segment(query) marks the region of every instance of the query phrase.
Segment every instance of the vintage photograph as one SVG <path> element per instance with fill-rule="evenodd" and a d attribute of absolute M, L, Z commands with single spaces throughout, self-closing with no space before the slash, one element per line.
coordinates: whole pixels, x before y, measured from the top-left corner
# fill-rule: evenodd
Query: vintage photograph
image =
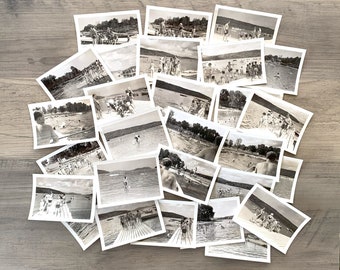
<path fill-rule="evenodd" d="M 293 154 L 297 154 L 298 147 L 304 132 L 308 124 L 312 117 L 313 113 L 286 101 L 282 100 L 261 92 L 255 92 L 246 105 L 242 113 L 238 124 L 238 128 L 242 129 L 242 130 L 270 138 L 276 138 L 284 141 L 285 150 Z"/>
<path fill-rule="evenodd" d="M 157 74 L 152 84 L 152 94 L 155 105 L 163 109 L 167 108 L 169 106 L 189 113 L 193 115 L 198 116 L 210 120 L 212 115 L 215 96 L 215 91 L 214 86 L 191 80 L 162 74 Z"/>
<path fill-rule="evenodd" d="M 159 161 L 161 180 L 164 191 L 195 201 L 202 203 L 208 203 L 210 196 L 213 187 L 220 167 L 217 164 L 196 158 L 194 156 L 168 148 L 161 145 L 159 151 L 159 156 L 158 154 Z"/>
<path fill-rule="evenodd" d="M 105 161 L 109 158 L 104 149 L 104 148 L 99 140 L 92 141 L 70 145 L 65 146 L 59 149 L 36 161 L 36 162 L 44 174 L 61 175 L 94 175 L 93 164 L 96 162 Z"/>
<path fill-rule="evenodd" d="M 85 14 L 74 15 L 74 17 L 78 48 L 78 52 L 89 45 L 93 45 L 99 51 L 106 47 L 132 42 L 137 39 L 137 35 L 142 33 L 141 19 L 139 10 L 128 10 L 130 11 L 125 11 L 101 13 Z"/>
<path fill-rule="evenodd" d="M 153 200 L 158 200 L 164 198 L 161 186 L 161 181 L 158 163 L 158 158 L 154 157 L 134 159 L 123 161 L 108 161 L 95 164 L 95 181 L 97 181 L 97 200 L 98 208 L 102 208 L 111 206 L 128 204 Z"/>
<path fill-rule="evenodd" d="M 250 172 L 258 174 L 270 176 L 278 180 L 284 150 L 283 149 L 283 141 L 276 139 L 269 139 L 264 136 L 255 136 L 251 134 L 242 132 L 235 130 L 231 130 L 228 135 L 219 156 L 218 163 L 223 167 L 234 169 L 246 172 Z"/>
<path fill-rule="evenodd" d="M 158 202 L 159 201 L 150 201 L 146 202 L 138 203 L 99 209 L 97 211 L 96 219 L 98 226 L 102 250 L 106 250 L 134 242 L 164 233 L 165 232 L 165 228 Z"/>
<path fill-rule="evenodd" d="M 212 191 L 210 199 L 223 198 L 236 197 L 240 197 L 241 202 L 251 189 L 256 183 L 260 184 L 268 190 L 270 190 L 276 182 L 273 178 L 262 174 L 255 174 L 251 172 L 246 172 L 238 170 L 227 168 L 221 167 L 217 178 Z"/>
<path fill-rule="evenodd" d="M 145 75 L 126 79 L 100 85 L 83 89 L 85 94 L 92 96 L 95 105 L 96 119 L 98 124 L 121 119 L 129 116 L 136 115 L 147 112 L 148 111 L 155 107 L 153 102 L 150 98 L 150 87 Z"/>
<path fill-rule="evenodd" d="M 110 157 L 114 160 L 121 159 L 125 159 L 147 154 L 152 152 L 156 153 L 158 149 L 158 144 L 168 145 L 169 144 L 165 128 L 161 119 L 161 112 L 157 109 L 153 109 L 146 113 L 134 116 L 118 121 L 111 122 L 100 126 L 100 132 L 104 141 L 104 145 Z"/>
<path fill-rule="evenodd" d="M 200 44 L 200 39 L 172 38 L 162 37 L 140 36 L 139 44 L 140 74 L 146 74 L 151 81 L 156 73 L 161 73 L 178 77 L 183 77 L 188 79 L 197 80 L 198 78 L 198 52 L 197 48 Z"/>
<path fill-rule="evenodd" d="M 241 243 L 226 244 L 222 245 L 208 246 L 205 247 L 205 256 L 215 257 L 240 260 L 259 262 L 270 263 L 271 261 L 270 255 L 271 253 L 271 249 L 269 245 L 264 241 L 259 238 L 253 234 L 244 229 L 245 242 Z"/>
<path fill-rule="evenodd" d="M 211 199 L 207 205 L 203 204 L 198 205 L 197 225 L 196 236 L 196 247 L 201 247 L 209 245 L 215 245 L 231 243 L 235 243 L 244 242 L 244 233 L 242 228 L 232 220 L 234 214 L 239 206 L 240 202 L 238 197 L 231 198 Z"/>
<path fill-rule="evenodd" d="M 293 158 L 284 156 L 282 161 L 279 179 L 279 182 L 275 182 L 273 187 L 271 188 L 271 192 L 278 196 L 284 201 L 292 204 L 294 200 L 295 190 L 298 178 L 303 161 L 302 159 Z"/>
<path fill-rule="evenodd" d="M 233 220 L 241 226 L 257 236 L 261 239 L 280 251 L 285 254 L 296 236 L 310 219 L 309 217 L 289 204 L 284 202 L 278 197 L 258 184 L 256 184 L 251 190 L 242 202 L 240 207 L 234 216 Z"/>
<path fill-rule="evenodd" d="M 265 42 L 268 43 L 275 44 L 276 39 L 282 15 L 275 14 L 245 9 L 226 6 L 216 5 L 215 8 L 210 37 L 208 41 L 212 43 L 221 42 L 236 41 L 260 38 L 264 38 Z"/>
<path fill-rule="evenodd" d="M 68 222 L 61 222 L 72 235 L 84 251 L 96 241 L 99 239 L 99 233 L 96 222 L 95 221 L 92 223 L 88 223 Z"/>
<path fill-rule="evenodd" d="M 78 143 L 91 141 L 99 139 L 96 131 L 96 127 L 94 121 L 94 106 L 92 98 L 88 97 L 77 98 L 30 104 L 28 106 L 32 125 L 34 149 L 38 149 Z"/>
<path fill-rule="evenodd" d="M 262 84 L 266 83 L 266 74 L 264 62 L 264 43 L 263 39 L 256 39 L 254 40 L 250 40 L 224 44 L 225 43 L 205 45 L 198 48 L 199 54 L 199 70 L 201 71 L 200 78 L 203 82 L 209 83 L 215 85 L 225 85 L 227 84 L 239 86 Z"/>
<path fill-rule="evenodd" d="M 51 100 L 57 100 L 77 97 L 84 96 L 83 89 L 84 87 L 88 87 L 104 83 L 113 81 L 114 79 L 108 68 L 92 48 L 87 49 L 75 54 L 39 77 L 36 80 Z"/>
<path fill-rule="evenodd" d="M 95 205 L 95 195 L 93 183 L 94 183 L 93 176 L 77 176 L 43 175 L 33 174 L 33 178 L 32 197 L 30 211 L 28 219 L 30 220 L 75 222 L 86 223 L 90 223 L 94 221 Z"/>
<path fill-rule="evenodd" d="M 215 123 L 176 109 L 169 107 L 169 110 L 165 122 L 168 137 L 172 147 L 178 150 L 212 162 L 217 159 L 222 146 L 229 131 L 229 129 L 224 126 Z"/>
<path fill-rule="evenodd" d="M 178 38 L 199 38 L 203 41 L 207 41 L 211 26 L 212 18 L 212 13 L 206 12 L 197 11 L 163 7 L 151 6 L 146 5 L 146 13 L 145 28 L 144 35 L 157 36 L 169 37 Z"/>

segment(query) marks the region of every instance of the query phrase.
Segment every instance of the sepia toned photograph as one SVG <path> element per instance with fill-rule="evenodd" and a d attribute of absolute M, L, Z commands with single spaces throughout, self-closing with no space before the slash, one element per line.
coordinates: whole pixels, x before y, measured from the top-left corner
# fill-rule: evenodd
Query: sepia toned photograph
<path fill-rule="evenodd" d="M 152 84 L 152 94 L 155 105 L 163 109 L 167 108 L 169 106 L 202 118 L 210 120 L 212 116 L 215 94 L 215 90 L 213 86 L 199 82 L 187 79 L 165 75 L 157 74 Z"/>
<path fill-rule="evenodd" d="M 213 187 L 220 167 L 217 164 L 196 158 L 193 156 L 161 145 L 158 156 L 159 160 L 160 172 L 163 190 L 181 197 L 202 203 L 208 203 L 210 196 Z"/>
<path fill-rule="evenodd" d="M 44 174 L 61 175 L 94 175 L 93 164 L 96 162 L 105 161 L 109 158 L 104 149 L 104 148 L 99 140 L 97 141 L 92 141 L 70 145 L 65 146 L 59 149 L 36 161 L 36 162 Z"/>
<path fill-rule="evenodd" d="M 127 117 L 144 113 L 154 108 L 154 104 L 150 97 L 150 93 L 149 84 L 146 79 L 146 76 L 135 77 L 126 79 L 115 82 L 109 83 L 83 89 L 86 96 L 87 95 L 92 96 L 95 105 L 96 119 L 98 124 L 121 119 Z"/>
<path fill-rule="evenodd" d="M 179 110 L 169 107 L 165 122 L 168 137 L 172 147 L 175 149 L 209 161 L 213 162 L 217 159 L 222 146 L 229 131 L 226 127 Z"/>
<path fill-rule="evenodd" d="M 149 201 L 147 202 L 137 203 L 119 206 L 97 209 L 96 221 L 98 225 L 99 232 L 102 250 L 106 250 L 127 244 L 158 235 L 163 233 L 166 231 L 158 201 Z"/>
<path fill-rule="evenodd" d="M 242 202 L 240 207 L 234 216 L 233 220 L 241 226 L 281 252 L 285 254 L 294 239 L 310 219 L 309 217 L 289 204 L 284 202 L 278 197 L 258 184 L 256 184 L 251 190 Z"/>
<path fill-rule="evenodd" d="M 212 19 L 212 13 L 206 12 L 171 8 L 152 6 L 146 5 L 146 13 L 145 28 L 144 35 L 157 36 L 169 37 L 178 38 L 199 38 L 203 41 L 207 41 L 210 31 Z"/>
<path fill-rule="evenodd" d="M 266 43 L 275 44 L 276 39 L 282 15 L 275 14 L 251 10 L 220 5 L 216 5 L 215 8 L 211 31 L 209 42 L 213 43 L 222 42 L 233 42 L 250 39 L 263 38 Z"/>
<path fill-rule="evenodd" d="M 270 255 L 271 253 L 271 249 L 269 245 L 264 241 L 259 238 L 253 234 L 244 229 L 245 242 L 241 243 L 226 244 L 222 245 L 206 246 L 205 249 L 205 256 L 215 257 L 240 260 L 257 262 L 270 263 L 271 261 Z"/>
<path fill-rule="evenodd" d="M 94 121 L 94 106 L 92 98 L 88 97 L 77 98 L 30 104 L 28 106 L 30 115 L 33 134 L 33 139 L 34 149 L 38 149 L 78 143 L 91 141 L 99 139 L 96 131 L 96 127 Z"/>
<path fill-rule="evenodd" d="M 197 207 L 197 203 L 188 201 L 168 200 L 160 200 L 159 205 L 163 219 L 165 227 L 165 233 L 140 241 L 132 243 L 134 245 L 157 246 L 166 247 L 189 248 L 195 248 L 196 240 Z"/>
<path fill-rule="evenodd" d="M 95 173 L 97 184 L 97 200 L 98 208 L 102 208 L 111 206 L 128 204 L 153 200 L 158 200 L 164 198 L 161 186 L 161 181 L 158 163 L 158 159 L 155 157 L 150 157 L 120 161 L 108 161 L 95 164 Z"/>
<path fill-rule="evenodd" d="M 90 223 L 94 221 L 95 203 L 94 181 L 92 176 L 77 176 L 43 175 L 33 174 L 33 178 L 32 197 L 30 211 L 28 220 L 54 221 L 75 222 L 86 223 Z"/>
<path fill-rule="evenodd" d="M 83 88 L 113 81 L 114 79 L 107 66 L 102 61 L 96 51 L 91 48 L 86 49 L 75 54 L 39 77 L 36 80 L 51 100 L 57 100 L 77 97 L 84 96 Z"/>
<path fill-rule="evenodd" d="M 312 117 L 313 113 L 286 101 L 282 100 L 261 92 L 256 92 L 249 100 L 243 112 L 242 112 L 238 126 L 242 130 L 270 138 L 275 138 L 283 140 L 285 150 L 293 154 L 297 154 L 298 147 L 307 126 Z"/>
<path fill-rule="evenodd" d="M 244 242 L 244 233 L 242 228 L 232 220 L 234 214 L 239 206 L 240 202 L 238 197 L 231 198 L 211 199 L 207 205 L 203 204 L 199 204 L 198 208 L 196 238 L 196 247 L 201 247 L 209 245 L 215 245 L 231 243 L 235 243 Z"/>
<path fill-rule="evenodd" d="M 278 196 L 284 201 L 292 204 L 294 200 L 295 190 L 301 167 L 304 160 L 295 158 L 284 156 L 282 161 L 279 179 L 279 182 L 275 182 L 273 187 L 271 188 L 271 192 Z"/>
<path fill-rule="evenodd" d="M 198 80 L 198 52 L 197 48 L 200 44 L 200 39 L 172 38 L 162 37 L 140 36 L 139 43 L 139 52 L 140 66 L 139 64 L 140 74 L 146 74 L 151 81 L 153 79 L 155 74 L 158 73 L 195 80 Z"/>
<path fill-rule="evenodd" d="M 158 149 L 158 144 L 168 145 L 169 144 L 165 128 L 161 119 L 161 112 L 157 109 L 153 109 L 146 113 L 134 116 L 118 121 L 110 122 L 100 126 L 100 132 L 104 141 L 104 145 L 110 157 L 114 160 L 121 159 L 125 159 L 147 154 L 152 152 L 156 153 Z"/>
<path fill-rule="evenodd" d="M 74 15 L 78 49 L 80 51 L 89 45 L 93 45 L 99 51 L 109 46 L 111 47 L 117 45 L 123 44 L 135 41 L 137 39 L 137 35 L 142 33 L 141 19 L 139 10 L 127 10 L 129 11 L 110 12 L 102 13 L 84 14 Z"/>

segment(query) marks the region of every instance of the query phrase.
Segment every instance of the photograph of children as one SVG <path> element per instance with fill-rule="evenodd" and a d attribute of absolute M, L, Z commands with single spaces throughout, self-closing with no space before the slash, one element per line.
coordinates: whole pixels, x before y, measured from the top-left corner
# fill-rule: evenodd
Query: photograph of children
<path fill-rule="evenodd" d="M 156 73 L 161 73 L 178 77 L 183 77 L 188 79 L 197 80 L 198 78 L 198 52 L 197 48 L 200 44 L 200 39 L 172 38 L 162 37 L 140 36 L 139 45 L 138 43 L 140 64 L 139 66 L 140 74 L 146 74 L 151 81 Z"/>
<path fill-rule="evenodd" d="M 168 200 L 160 200 L 159 205 L 162 215 L 166 230 L 165 233 L 140 241 L 131 244 L 135 245 L 156 246 L 168 247 L 187 248 L 195 248 L 196 238 L 197 207 L 197 203 L 188 201 Z"/>
<path fill-rule="evenodd" d="M 84 50 L 75 54 L 39 77 L 36 80 L 46 93 L 51 100 L 57 100 L 76 97 L 84 96 L 83 88 L 113 81 L 114 77 L 106 66 L 102 61 L 96 51 L 91 48 L 86 49 L 88 50 Z"/>
<path fill-rule="evenodd" d="M 205 45 L 198 48 L 200 57 L 199 60 L 200 79 L 204 82 L 216 85 L 224 85 L 228 84 L 238 86 L 254 85 L 266 83 L 266 77 L 264 61 L 264 42 L 262 38 L 260 39 L 250 40 L 224 44 L 225 43 Z"/>
<path fill-rule="evenodd" d="M 105 161 L 109 158 L 99 140 L 94 140 L 96 141 L 92 141 L 70 145 L 61 148 L 36 161 L 36 162 L 44 174 L 61 175 L 94 175 L 93 164 L 96 162 Z"/>
<path fill-rule="evenodd" d="M 155 107 L 154 104 L 150 97 L 150 87 L 145 75 L 121 80 L 117 82 L 113 82 L 83 89 L 85 94 L 93 97 L 96 115 L 96 119 L 98 124 L 110 121 L 110 122 L 130 116 L 144 113 Z"/>
<path fill-rule="evenodd" d="M 239 206 L 240 202 L 238 196 L 233 198 L 211 199 L 207 205 L 199 204 L 198 209 L 197 223 L 196 238 L 196 247 L 201 247 L 209 245 L 213 245 L 244 242 L 244 233 L 242 228 L 232 220 L 234 214 Z"/>
<path fill-rule="evenodd" d="M 256 184 L 242 202 L 240 207 L 234 216 L 233 220 L 246 229 L 281 252 L 285 254 L 294 239 L 310 219 L 309 217 L 289 204 L 284 202 L 278 197 L 261 186 Z"/>
<path fill-rule="evenodd" d="M 98 139 L 98 135 L 96 131 L 96 127 L 94 123 L 94 106 L 92 98 L 88 97 L 77 98 L 46 102 L 30 104 L 28 106 L 30 114 L 33 134 L 34 149 L 38 149 L 52 147 L 69 144 L 92 141 Z"/>
<path fill-rule="evenodd" d="M 160 171 L 163 190 L 181 197 L 202 203 L 208 203 L 209 198 L 219 170 L 219 166 L 217 164 L 196 158 L 191 155 L 162 146 L 160 146 L 159 155 L 158 154 Z"/>
<path fill-rule="evenodd" d="M 219 42 L 238 41 L 259 38 L 263 38 L 268 43 L 275 44 L 276 39 L 282 15 L 268 13 L 245 9 L 226 6 L 216 5 L 215 8 L 210 37 L 208 42 L 214 43 Z"/>
<path fill-rule="evenodd" d="M 273 187 L 274 183 L 276 183 L 273 178 L 265 175 L 259 174 L 254 174 L 250 172 L 246 172 L 228 168 L 221 167 L 210 197 L 212 199 L 219 198 L 240 197 L 241 202 L 254 185 L 257 183 L 269 190 Z"/>
<path fill-rule="evenodd" d="M 109 155 L 113 160 L 129 158 L 147 154 L 152 152 L 156 153 L 158 149 L 158 144 L 168 145 L 169 144 L 165 128 L 161 119 L 161 112 L 157 109 L 153 109 L 146 113 L 130 117 L 125 119 L 104 124 L 100 126 L 100 132 L 104 142 L 104 145 Z"/>
<path fill-rule="evenodd" d="M 215 93 L 214 86 L 191 80 L 162 74 L 157 74 L 152 84 L 152 93 L 155 104 L 163 109 L 169 106 L 209 120 L 211 119 L 213 108 Z"/>
<path fill-rule="evenodd" d="M 292 204 L 294 200 L 295 190 L 300 170 L 302 166 L 303 160 L 284 156 L 282 161 L 279 179 L 279 182 L 275 182 L 273 187 L 271 188 L 271 192 L 278 196 L 284 201 Z"/>
<path fill-rule="evenodd" d="M 74 15 L 78 49 L 80 51 L 90 45 L 92 45 L 99 51 L 105 48 L 136 41 L 137 35 L 142 33 L 140 10 L 128 10 L 130 11 L 125 11 L 101 13 L 86 14 Z"/>
<path fill-rule="evenodd" d="M 161 180 L 157 157 L 154 157 L 134 159 L 123 161 L 108 161 L 95 164 L 95 181 L 97 181 L 97 200 L 98 208 L 102 208 L 111 206 L 128 204 L 153 200 L 158 200 L 164 198 L 161 186 Z"/>
<path fill-rule="evenodd" d="M 97 52 L 107 66 L 109 70 L 113 76 L 115 80 L 118 80 L 126 78 L 130 78 L 136 76 L 139 72 L 139 60 L 137 60 L 137 42 L 132 42 L 115 46 L 113 47 L 108 47 L 107 49 Z"/>
<path fill-rule="evenodd" d="M 30 220 L 75 222 L 90 223 L 94 221 L 95 203 L 95 195 L 93 183 L 93 176 L 72 176 L 50 175 L 43 175 L 33 174 L 32 200 L 28 219 Z"/>
<path fill-rule="evenodd" d="M 258 174 L 270 176 L 278 180 L 284 150 L 283 149 L 283 141 L 276 139 L 270 139 L 264 136 L 257 136 L 247 133 L 243 133 L 236 130 L 231 130 L 228 135 L 219 156 L 218 163 L 223 167 L 234 169 L 246 172 L 252 172 Z"/>
<path fill-rule="evenodd" d="M 97 240 L 99 239 L 99 233 L 96 222 L 91 223 L 87 223 L 69 222 L 61 222 L 72 235 L 81 247 L 84 251 L 85 250 L 90 246 Z"/>
<path fill-rule="evenodd" d="M 249 100 L 245 107 L 244 111 L 242 113 L 237 127 L 243 130 L 271 138 L 277 138 L 284 141 L 285 150 L 293 154 L 297 154 L 298 147 L 307 126 L 312 117 L 313 113 L 290 103 L 261 92 L 256 92 Z"/>
<path fill-rule="evenodd" d="M 217 159 L 222 146 L 229 131 L 229 129 L 224 126 L 218 124 L 176 109 L 169 107 L 169 110 L 165 122 L 168 137 L 172 147 L 178 150 L 212 162 Z"/>
<path fill-rule="evenodd" d="M 270 246 L 265 242 L 253 234 L 244 229 L 245 241 L 246 242 L 240 243 L 226 244 L 222 245 L 208 246 L 205 247 L 205 256 L 224 258 L 231 259 L 250 261 L 268 263 L 271 261 L 270 254 Z"/>
<path fill-rule="evenodd" d="M 152 6 L 147 5 L 146 9 L 145 32 L 144 30 L 145 35 L 156 36 L 170 37 L 177 38 L 199 38 L 203 41 L 207 41 L 211 26 L 212 18 L 212 13 L 206 12 L 196 11 L 162 7 Z"/>
<path fill-rule="evenodd" d="M 150 201 L 146 202 L 138 203 L 99 209 L 97 210 L 96 221 L 98 225 L 99 232 L 102 250 L 106 250 L 127 244 L 147 238 L 164 233 L 165 232 L 165 228 L 158 202 L 159 201 Z"/>

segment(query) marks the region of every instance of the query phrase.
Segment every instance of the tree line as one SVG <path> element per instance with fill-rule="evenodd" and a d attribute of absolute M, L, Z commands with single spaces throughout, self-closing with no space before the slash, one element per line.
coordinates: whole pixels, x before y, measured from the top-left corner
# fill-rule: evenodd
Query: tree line
<path fill-rule="evenodd" d="M 165 149 L 161 148 L 159 155 L 159 159 L 160 161 L 164 158 L 169 158 L 172 162 L 172 166 L 178 169 L 184 168 L 185 164 L 185 162 L 176 154 L 171 152 L 167 149 Z"/>
<path fill-rule="evenodd" d="M 166 26 L 174 27 L 178 27 L 181 22 L 185 30 L 191 30 L 194 26 L 196 30 L 201 31 L 206 31 L 208 23 L 208 20 L 204 17 L 201 19 L 196 18 L 191 21 L 190 17 L 186 16 L 182 17 L 174 17 L 166 20 L 162 18 L 158 18 L 154 20 L 153 24 L 155 24 L 160 25 L 163 20 Z M 190 29 L 185 29 L 188 28 Z"/>
<path fill-rule="evenodd" d="M 71 66 L 70 69 L 71 71 L 66 73 L 62 76 L 57 78 L 55 75 L 48 75 L 48 76 L 41 79 L 41 81 L 45 86 L 47 89 L 52 90 L 56 87 L 62 83 L 72 79 L 82 74 L 82 71 L 77 68 L 73 66 Z"/>
<path fill-rule="evenodd" d="M 225 107 L 232 108 L 240 110 L 242 110 L 246 103 L 246 97 L 242 92 L 238 90 L 234 91 L 232 90 L 228 91 L 227 89 L 222 89 L 220 93 L 220 106 Z"/>
<path fill-rule="evenodd" d="M 265 55 L 265 61 L 269 61 L 276 62 L 280 63 L 282 65 L 287 66 L 298 69 L 300 64 L 301 58 L 299 57 L 285 57 L 285 58 L 277 56 L 278 55 Z"/>
<path fill-rule="evenodd" d="M 50 105 L 47 106 L 47 108 L 43 107 L 41 109 L 44 114 L 53 114 L 69 112 L 70 113 L 84 112 L 91 111 L 92 108 L 91 105 L 88 105 L 82 102 L 68 102 L 64 105 L 62 105 L 58 107 Z M 39 110 L 39 108 L 36 109 Z"/>
<path fill-rule="evenodd" d="M 247 145 L 242 144 L 242 140 L 243 139 L 239 138 L 234 141 L 230 139 L 225 141 L 224 146 L 230 148 L 237 149 L 235 150 L 249 151 L 253 153 L 257 153 L 262 156 L 264 156 L 270 151 L 272 151 L 276 153 L 278 158 L 279 154 L 280 156 L 281 149 L 276 147 L 268 146 L 264 145 L 266 144 L 250 145 L 245 146 Z"/>
<path fill-rule="evenodd" d="M 128 18 L 130 19 L 123 19 L 120 23 L 117 18 L 112 18 L 114 19 L 104 21 L 95 25 L 91 24 L 86 25 L 83 29 L 84 32 L 88 32 L 93 28 L 100 31 L 107 31 L 108 27 L 110 29 L 114 29 L 115 32 L 123 33 L 131 30 L 135 30 L 138 31 L 138 19 L 133 17 Z"/>

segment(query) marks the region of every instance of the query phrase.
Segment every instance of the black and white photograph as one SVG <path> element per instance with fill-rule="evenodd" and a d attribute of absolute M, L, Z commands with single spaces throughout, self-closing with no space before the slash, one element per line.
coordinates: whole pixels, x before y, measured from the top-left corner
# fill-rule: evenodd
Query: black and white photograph
<path fill-rule="evenodd" d="M 245 242 L 241 243 L 226 244 L 222 245 L 206 246 L 205 249 L 205 256 L 224 258 L 257 262 L 270 263 L 272 258 L 270 257 L 271 251 L 270 245 L 253 234 L 244 229 Z"/>
<path fill-rule="evenodd" d="M 212 115 L 215 96 L 215 90 L 214 86 L 195 81 L 188 79 L 170 76 L 170 75 L 157 74 L 152 84 L 152 94 L 155 105 L 163 109 L 167 108 L 169 106 L 209 120 L 211 119 Z"/>
<path fill-rule="evenodd" d="M 145 35 L 156 36 L 170 37 L 177 38 L 199 38 L 203 41 L 207 41 L 210 33 L 211 24 L 212 20 L 212 13 L 206 12 L 171 8 L 152 6 L 147 5 L 146 9 L 145 32 L 144 30 Z"/>
<path fill-rule="evenodd" d="M 284 146 L 286 151 L 292 154 L 296 154 L 304 132 L 313 115 L 313 113 L 286 101 L 261 92 L 255 92 L 246 105 L 242 113 L 237 127 L 244 131 L 249 132 L 270 138 L 276 138 L 284 141 Z"/>
<path fill-rule="evenodd" d="M 145 158 L 146 157 L 122 161 L 108 161 L 95 164 L 95 173 L 97 184 L 97 200 L 98 208 L 103 208 L 111 206 L 121 205 L 134 203 L 153 200 L 158 200 L 164 198 L 161 182 L 158 160 L 155 156 L 151 157 Z"/>
<path fill-rule="evenodd" d="M 297 95 L 298 91 L 299 81 L 301 73 L 306 52 L 306 50 L 304 49 L 295 48 L 284 46 L 265 44 L 264 48 L 265 60 L 265 64 L 267 83 L 263 85 L 253 86 L 255 88 L 261 90 L 265 90 L 269 92 L 276 93 L 281 93 L 293 95 Z"/>
<path fill-rule="evenodd" d="M 282 15 L 246 9 L 232 7 L 219 5 L 216 5 L 215 8 L 211 31 L 209 42 L 213 43 L 222 42 L 234 42 L 244 40 L 260 38 L 264 38 L 266 43 L 275 44 L 276 39 Z"/>
<path fill-rule="evenodd" d="M 242 228 L 232 220 L 233 216 L 240 204 L 240 201 L 238 197 L 232 197 L 234 198 L 229 198 L 211 199 L 207 205 L 203 204 L 198 205 L 197 227 L 196 234 L 196 247 L 201 247 L 209 245 L 215 245 L 231 243 L 235 243 L 244 242 L 244 232 Z"/>
<path fill-rule="evenodd" d="M 92 141 L 98 139 L 94 117 L 94 106 L 93 99 L 89 97 L 82 97 L 78 98 L 68 99 L 30 104 L 28 106 L 32 125 L 34 149 L 38 149 L 78 143 Z"/>
<path fill-rule="evenodd" d="M 44 174 L 61 175 L 94 175 L 93 164 L 96 162 L 105 161 L 109 158 L 104 149 L 100 141 L 95 140 L 83 143 L 79 143 L 65 146 L 51 153 L 46 156 L 39 159 L 36 162 Z"/>
<path fill-rule="evenodd" d="M 310 219 L 311 218 L 289 204 L 284 202 L 278 197 L 258 184 L 256 184 L 250 191 L 246 197 L 242 202 L 240 207 L 234 216 L 233 220 L 241 226 L 281 252 L 285 254 L 294 239 Z"/>
<path fill-rule="evenodd" d="M 278 196 L 284 201 L 292 204 L 294 200 L 295 190 L 301 167 L 302 167 L 303 159 L 292 158 L 287 156 L 284 156 L 282 161 L 279 179 L 279 182 L 275 182 L 274 186 L 271 188 L 271 192 Z"/>
<path fill-rule="evenodd" d="M 82 14 L 74 15 L 78 49 L 80 51 L 89 45 L 93 45 L 99 51 L 106 47 L 110 46 L 110 47 L 135 41 L 137 39 L 137 35 L 142 33 L 141 19 L 139 10 L 126 10 L 128 11 L 110 12 L 102 13 Z"/>
<path fill-rule="evenodd" d="M 258 174 L 270 176 L 278 181 L 284 150 L 283 147 L 283 141 L 278 139 L 272 139 L 262 136 L 245 133 L 235 130 L 231 130 L 228 135 L 219 156 L 218 163 L 223 167 L 234 169 L 246 172 L 250 172 Z"/>
<path fill-rule="evenodd" d="M 113 81 L 114 79 L 108 68 L 97 53 L 92 47 L 75 54 L 39 77 L 36 80 L 51 100 L 57 100 L 77 97 L 84 96 L 83 88 Z"/>
<path fill-rule="evenodd" d="M 147 154 L 152 152 L 156 153 L 158 149 L 158 144 L 168 145 L 169 144 L 165 128 L 161 119 L 161 114 L 159 109 L 153 109 L 146 113 L 134 116 L 118 121 L 114 121 L 100 126 L 100 132 L 104 141 L 104 145 L 109 155 L 113 160 L 130 158 Z"/>
<path fill-rule="evenodd" d="M 85 250 L 89 247 L 96 241 L 99 239 L 99 233 L 97 225 L 95 221 L 92 223 L 88 223 L 68 222 L 61 222 L 72 235 L 81 247 L 84 251 Z"/>
<path fill-rule="evenodd" d="M 211 194 L 210 199 L 222 198 L 237 197 L 242 201 L 254 185 L 257 183 L 269 190 L 273 187 L 276 182 L 273 178 L 262 174 L 255 174 L 251 172 L 247 172 L 228 168 L 221 167 L 218 176 L 216 180 Z"/>
<path fill-rule="evenodd" d="M 159 201 L 149 201 L 147 202 L 137 203 L 119 206 L 97 209 L 96 221 L 98 225 L 102 250 L 106 250 L 127 244 L 158 235 L 165 232 L 165 228 L 158 202 Z"/>
<path fill-rule="evenodd" d="M 215 85 L 230 85 L 241 86 L 262 84 L 266 83 L 266 76 L 264 56 L 264 41 L 263 38 L 260 39 L 249 40 L 224 44 L 225 43 L 204 45 L 199 47 L 199 67 L 201 72 L 200 77 L 201 81 Z"/>
<path fill-rule="evenodd" d="M 159 205 L 162 215 L 166 231 L 162 234 L 140 241 L 131 244 L 135 245 L 158 246 L 165 247 L 190 248 L 195 248 L 196 240 L 197 207 L 198 205 L 197 203 L 188 201 L 168 200 L 160 200 Z"/>
<path fill-rule="evenodd" d="M 28 220 L 53 221 L 76 222 L 85 223 L 90 223 L 94 221 L 95 205 L 94 176 L 83 176 L 43 175 L 33 174 L 32 199 Z"/>
<path fill-rule="evenodd" d="M 227 127 L 218 124 L 182 111 L 169 107 L 166 118 L 165 123 L 168 137 L 172 147 L 177 150 L 190 154 L 205 160 L 213 162 L 217 159 L 226 137 L 229 131 Z"/>
<path fill-rule="evenodd" d="M 155 107 L 154 103 L 150 97 L 150 87 L 145 75 L 144 76 L 140 76 L 117 81 L 83 89 L 86 96 L 87 95 L 92 96 L 95 105 L 96 119 L 98 124 L 110 121 L 111 122 L 134 115 L 137 115 L 148 111 Z"/>
<path fill-rule="evenodd" d="M 191 155 L 172 149 L 160 145 L 159 156 L 158 154 L 162 186 L 164 191 L 174 194 L 178 196 L 202 203 L 208 203 L 213 186 L 220 168 L 217 164 L 199 159 Z"/>
<path fill-rule="evenodd" d="M 198 78 L 198 67 L 199 69 L 198 60 L 198 52 L 197 48 L 202 42 L 198 39 L 174 38 L 162 37 L 140 36 L 139 43 L 139 70 L 140 74 L 146 74 L 151 81 L 156 73 L 160 73 L 178 77 L 183 77 L 188 79 L 197 80 Z"/>

